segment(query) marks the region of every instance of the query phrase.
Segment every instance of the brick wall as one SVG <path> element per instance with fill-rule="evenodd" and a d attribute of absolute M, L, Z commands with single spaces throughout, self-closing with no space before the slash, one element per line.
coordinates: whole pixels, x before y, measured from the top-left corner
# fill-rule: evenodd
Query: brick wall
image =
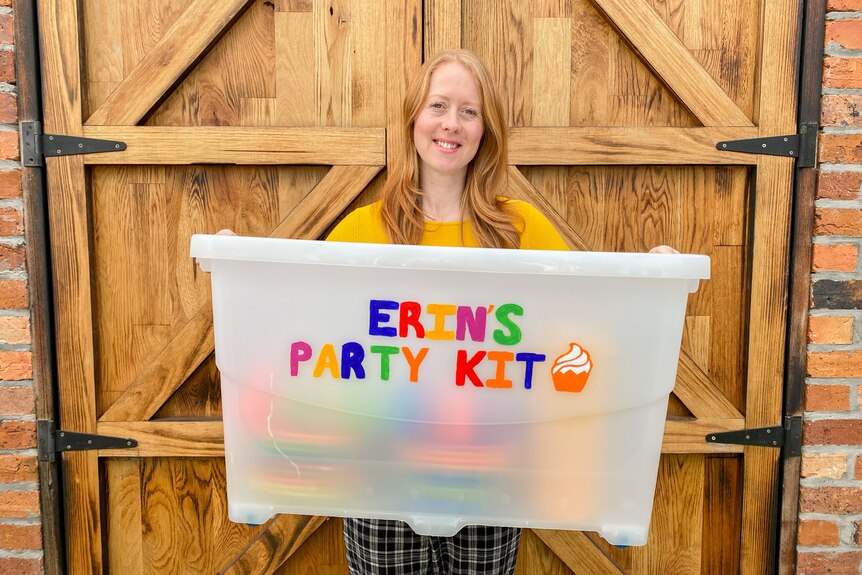
<path fill-rule="evenodd" d="M 28 307 L 28 290 L 25 256 L 21 170 L 19 162 L 17 95 L 15 84 L 12 0 L 0 0 L 0 573 L 13 575 L 41 573 L 42 569 L 41 530 L 39 511 L 35 423 L 34 388 L 32 378 L 30 318 Z"/>
<path fill-rule="evenodd" d="M 805 386 L 804 443 L 802 460 L 798 546 L 798 574 L 862 574 L 862 257 L 862 110 L 862 0 L 828 0 L 827 9 L 821 125 L 820 167 L 815 212 L 812 264 L 812 294 L 808 341 L 807 377 Z"/>

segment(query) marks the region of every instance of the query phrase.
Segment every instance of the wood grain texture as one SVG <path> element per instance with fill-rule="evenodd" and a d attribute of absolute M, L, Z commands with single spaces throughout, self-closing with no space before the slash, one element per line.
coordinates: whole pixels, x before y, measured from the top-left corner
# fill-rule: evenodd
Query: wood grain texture
<path fill-rule="evenodd" d="M 187 323 L 178 328 L 176 334 L 157 356 L 143 369 L 134 381 L 101 417 L 101 421 L 137 421 L 150 419 L 167 400 L 214 349 L 211 303 L 207 302 L 193 315 Z M 270 237 L 314 239 L 318 237 L 380 170 L 380 166 L 334 166 L 324 178 L 294 210 L 270 233 Z"/>
<path fill-rule="evenodd" d="M 352 88 L 350 62 L 352 21 L 349 0 L 315 0 L 314 5 L 314 23 L 313 27 L 316 68 L 315 74 L 316 80 L 317 126 L 347 126 L 351 124 L 352 100 Z"/>
<path fill-rule="evenodd" d="M 740 453 L 744 450 L 742 446 L 729 444 L 707 443 L 704 437 L 708 434 L 742 430 L 745 425 L 744 419 L 716 418 L 682 419 L 671 418 L 666 421 L 665 426 L 662 447 L 662 453 L 692 454 L 701 453 Z"/>
<path fill-rule="evenodd" d="M 531 575 L 538 573 L 545 575 L 571 575 L 572 572 L 554 551 L 550 548 L 536 535 L 534 530 L 524 529 L 521 534 L 521 538 L 515 568 L 515 575 Z"/>
<path fill-rule="evenodd" d="M 107 521 L 108 567 L 110 573 L 143 573 L 142 516 L 141 504 L 142 494 L 140 459 L 121 458 L 106 463 L 107 491 Z"/>
<path fill-rule="evenodd" d="M 647 547 L 638 549 L 632 558 L 632 572 L 647 575 L 663 575 L 671 573 L 678 575 L 701 575 L 702 543 L 704 460 L 703 456 L 693 455 L 671 455 L 662 458 L 659 470 L 655 499 Z"/>
<path fill-rule="evenodd" d="M 461 0 L 425 0 L 424 5 L 424 60 L 427 60 L 440 51 L 461 48 L 462 21 L 461 14 Z"/>
<path fill-rule="evenodd" d="M 385 32 L 386 42 L 385 46 L 386 124 L 387 129 L 386 146 L 386 157 L 390 161 L 404 153 L 405 137 L 403 132 L 402 103 L 407 88 L 416 75 L 422 64 L 422 25 L 423 9 L 421 0 L 385 0 Z"/>
<path fill-rule="evenodd" d="M 783 356 L 774 350 L 784 350 L 787 295 L 786 273 L 788 268 L 790 208 L 793 172 L 792 162 L 782 158 L 762 156 L 757 165 L 754 231 L 752 241 L 754 247 L 751 286 L 751 310 L 746 401 L 746 427 L 778 425 L 782 412 L 781 391 L 784 365 Z M 799 24 L 799 4 L 791 0 L 768 0 L 763 3 L 761 75 L 759 101 L 760 130 L 764 136 L 795 131 L 796 85 L 796 40 Z M 776 531 L 773 519 L 776 515 L 779 454 L 773 450 L 746 448 L 744 470 L 741 566 L 741 575 L 761 573 L 771 569 L 774 562 L 772 547 Z"/>
<path fill-rule="evenodd" d="M 80 156 L 48 159 L 46 171 L 50 185 L 48 197 L 57 333 L 57 357 L 58 385 L 61 398 L 59 413 L 62 424 L 66 430 L 93 433 L 96 417 L 88 216 L 88 205 L 84 167 Z M 78 3 L 50 0 L 38 3 L 39 36 L 42 62 L 43 120 L 44 131 L 72 135 L 82 134 L 81 62 L 79 28 L 81 18 Z M 68 569 L 72 572 L 101 573 L 103 568 L 98 461 L 95 453 L 64 454 L 65 511 L 68 523 L 66 547 Z"/>
<path fill-rule="evenodd" d="M 719 573 L 734 572 L 739 564 L 740 556 L 740 539 L 742 499 L 742 462 L 739 456 L 708 456 L 705 462 L 703 540 L 703 556 L 702 573 Z"/>
<path fill-rule="evenodd" d="M 571 52 L 572 23 L 570 18 L 534 18 L 533 23 L 533 36 L 534 40 L 533 55 L 535 71 L 533 75 L 532 98 L 533 110 L 531 126 L 567 126 L 569 122 L 571 94 Z"/>
<path fill-rule="evenodd" d="M 187 71 L 212 45 L 224 32 L 227 27 L 251 4 L 251 0 L 225 0 L 214 5 L 207 0 L 197 0 L 185 11 L 183 15 L 123 80 L 87 121 L 87 125 L 134 125 L 141 121 L 165 95 L 170 88 L 178 82 Z"/>
<path fill-rule="evenodd" d="M 386 125 L 386 104 L 387 100 L 386 87 L 386 38 L 378 32 L 379 25 L 386 20 L 386 7 L 385 2 L 352 1 L 350 5 L 350 55 L 351 125 L 355 127 L 380 127 Z"/>
<path fill-rule="evenodd" d="M 277 570 L 327 519 L 326 517 L 293 515 L 277 515 L 264 525 L 260 532 L 241 553 L 218 572 L 228 575 L 250 574 L 263 575 L 269 575 Z"/>
<path fill-rule="evenodd" d="M 624 575 L 624 573 L 616 563 L 606 555 L 583 533 L 552 530 L 545 530 L 537 529 L 532 531 L 575 573 L 579 575 Z"/>
<path fill-rule="evenodd" d="M 385 163 L 385 131 L 380 128 L 284 128 L 262 127 L 157 127 L 89 126 L 84 129 L 84 136 L 125 142 L 129 149 L 122 151 L 81 156 L 88 165 L 126 165 L 235 164 L 264 165 L 305 164 L 378 165 Z"/>
<path fill-rule="evenodd" d="M 98 433 L 115 437 L 132 438 L 138 441 L 138 447 L 120 450 L 99 450 L 100 457 L 129 457 L 133 455 L 137 457 L 224 457 L 223 423 L 219 418 L 210 420 L 164 421 L 155 421 L 101 422 L 97 425 Z"/>
<path fill-rule="evenodd" d="M 510 132 L 509 152 L 509 163 L 515 165 L 680 165 L 701 164 L 754 165 L 757 156 L 718 151 L 714 148 L 717 142 L 730 139 L 756 137 L 756 129 L 699 128 L 612 127 L 600 128 L 512 128 Z"/>
<path fill-rule="evenodd" d="M 751 126 L 752 122 L 739 108 L 686 48 L 668 27 L 643 0 L 594 0 L 596 4 L 609 20 L 642 56 L 645 62 L 698 119 L 705 126 Z"/>
<path fill-rule="evenodd" d="M 348 575 L 346 551 L 343 539 L 342 518 L 332 517 L 323 523 L 275 572 L 276 575 L 305 575 L 312 573 L 323 575 Z"/>
<path fill-rule="evenodd" d="M 143 543 L 143 574 L 177 573 L 215 573 L 224 562 L 236 555 L 261 528 L 232 522 L 228 518 L 228 505 L 225 487 L 225 464 L 223 460 L 170 458 L 170 459 L 141 459 L 142 493 L 141 499 Z"/>

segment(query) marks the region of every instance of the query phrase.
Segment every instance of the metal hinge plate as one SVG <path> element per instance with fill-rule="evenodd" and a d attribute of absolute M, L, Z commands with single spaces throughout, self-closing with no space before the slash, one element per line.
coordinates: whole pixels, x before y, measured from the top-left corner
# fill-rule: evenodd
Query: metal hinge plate
<path fill-rule="evenodd" d="M 815 167 L 817 159 L 817 138 L 819 127 L 817 123 L 802 123 L 799 134 L 717 142 L 716 146 L 717 150 L 745 153 L 771 155 L 798 158 L 797 167 Z"/>
<path fill-rule="evenodd" d="M 801 440 L 802 420 L 801 416 L 785 416 L 784 421 L 784 426 L 779 426 L 748 429 L 743 430 L 708 434 L 705 439 L 709 443 L 715 443 L 784 448 L 784 457 L 800 456 L 801 452 Z"/>
<path fill-rule="evenodd" d="M 29 167 L 37 167 L 43 165 L 43 157 L 49 157 L 121 151 L 127 148 L 125 142 L 103 140 L 54 134 L 43 134 L 41 130 L 41 123 L 37 121 L 21 121 L 20 126 L 21 152 L 22 165 Z"/>
<path fill-rule="evenodd" d="M 129 438 L 123 438 L 80 433 L 61 430 L 57 430 L 53 420 L 37 420 L 37 448 L 39 460 L 53 462 L 55 458 L 55 454 L 70 451 L 78 451 L 108 449 L 126 449 L 136 447 L 138 444 L 136 440 Z"/>

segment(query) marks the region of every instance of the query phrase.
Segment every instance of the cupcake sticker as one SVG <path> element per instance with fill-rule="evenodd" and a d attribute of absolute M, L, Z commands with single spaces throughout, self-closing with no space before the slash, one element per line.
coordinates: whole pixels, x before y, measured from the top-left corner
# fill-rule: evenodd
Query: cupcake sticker
<path fill-rule="evenodd" d="M 583 390 L 589 377 L 592 367 L 589 353 L 576 343 L 570 343 L 569 351 L 558 357 L 552 367 L 552 378 L 556 391 L 579 392 Z"/>

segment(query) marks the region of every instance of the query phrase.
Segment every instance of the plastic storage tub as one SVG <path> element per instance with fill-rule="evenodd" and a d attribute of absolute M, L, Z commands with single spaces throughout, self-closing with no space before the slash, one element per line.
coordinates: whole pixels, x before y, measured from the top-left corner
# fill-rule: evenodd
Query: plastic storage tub
<path fill-rule="evenodd" d="M 453 535 L 466 524 L 479 524 L 596 531 L 614 545 L 643 545 L 647 540 L 668 399 L 674 385 L 687 298 L 710 273 L 707 256 L 527 251 L 380 245 L 197 235 L 192 238 L 191 253 L 212 276 L 216 361 L 221 373 L 229 516 L 235 522 L 261 523 L 277 513 L 402 519 L 421 535 Z"/>

